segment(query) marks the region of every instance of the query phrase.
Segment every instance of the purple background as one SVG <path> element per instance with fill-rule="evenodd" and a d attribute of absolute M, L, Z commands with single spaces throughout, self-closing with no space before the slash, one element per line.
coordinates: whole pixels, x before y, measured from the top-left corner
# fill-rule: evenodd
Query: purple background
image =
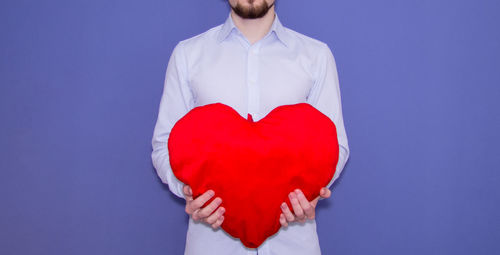
<path fill-rule="evenodd" d="M 176 43 L 224 22 L 229 10 L 223 0 L 176 1 L 156 0 L 130 1 L 67 0 L 37 1 L 11 0 L 0 3 L 0 200 L 0 254 L 183 254 L 188 219 L 182 200 L 177 199 L 158 178 L 151 164 L 151 138 L 157 114 L 168 58 Z M 342 94 L 344 118 L 351 151 L 351 156 L 339 180 L 334 184 L 331 198 L 320 202 L 317 209 L 318 230 L 323 254 L 492 254 L 500 250 L 500 171 L 499 135 L 500 125 L 500 3 L 495 0 L 445 0 L 317 1 L 287 0 L 278 2 L 276 10 L 285 26 L 329 44 L 336 58 Z"/>

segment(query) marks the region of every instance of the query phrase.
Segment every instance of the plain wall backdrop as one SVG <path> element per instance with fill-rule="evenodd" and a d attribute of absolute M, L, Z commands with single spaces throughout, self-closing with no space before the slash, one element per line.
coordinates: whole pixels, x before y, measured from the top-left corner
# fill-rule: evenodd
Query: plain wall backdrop
<path fill-rule="evenodd" d="M 151 140 L 159 105 L 167 62 L 176 43 L 223 23 L 230 10 L 221 0 L 144 0 L 140 1 L 82 0 L 54 0 L 48 1 L 4 0 L 0 7 L 0 254 L 183 254 L 188 216 L 184 211 L 184 203 L 172 194 L 157 176 L 151 162 Z M 495 0 L 346 0 L 330 1 L 278 0 L 276 11 L 284 26 L 327 43 L 336 58 L 342 96 L 344 119 L 351 152 L 350 158 L 341 176 L 332 188 L 332 198 L 318 202 L 317 217 L 320 244 L 324 254 L 495 254 L 500 248 L 500 138 L 500 2 Z"/>

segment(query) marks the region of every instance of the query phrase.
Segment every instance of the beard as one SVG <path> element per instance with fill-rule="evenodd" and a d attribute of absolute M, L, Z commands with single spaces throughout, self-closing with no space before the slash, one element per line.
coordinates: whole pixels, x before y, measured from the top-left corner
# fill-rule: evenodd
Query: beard
<path fill-rule="evenodd" d="M 261 4 L 255 4 L 255 0 L 246 0 L 250 3 L 249 4 L 248 6 L 241 5 L 240 2 L 237 2 L 236 6 L 231 6 L 231 7 L 236 14 L 242 18 L 247 19 L 255 19 L 260 18 L 266 15 L 269 10 L 274 4 L 274 2 L 270 5 L 264 0 L 263 0 Z"/>

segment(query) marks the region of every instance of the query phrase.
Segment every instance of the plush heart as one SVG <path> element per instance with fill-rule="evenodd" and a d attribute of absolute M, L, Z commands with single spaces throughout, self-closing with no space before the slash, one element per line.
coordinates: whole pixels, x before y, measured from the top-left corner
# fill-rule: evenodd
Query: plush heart
<path fill-rule="evenodd" d="M 170 162 L 173 172 L 178 179 L 192 188 L 194 200 L 209 189 L 215 190 L 215 195 L 204 206 L 209 204 L 217 196 L 223 200 L 221 204 L 226 210 L 221 228 L 250 248 L 257 248 L 269 237 L 278 232 L 281 226 L 279 220 L 281 210 L 280 206 L 284 201 L 293 210 L 287 194 L 297 188 L 301 189 L 309 201 L 317 197 L 321 188 L 326 186 L 333 177 L 338 159 L 338 145 L 336 128 L 331 119 L 307 103 L 302 103 L 278 106 L 259 121 L 254 122 L 249 114 L 246 120 L 230 106 L 220 103 L 214 103 L 194 108 L 176 122 L 171 131 L 168 141 L 168 147 Z"/>

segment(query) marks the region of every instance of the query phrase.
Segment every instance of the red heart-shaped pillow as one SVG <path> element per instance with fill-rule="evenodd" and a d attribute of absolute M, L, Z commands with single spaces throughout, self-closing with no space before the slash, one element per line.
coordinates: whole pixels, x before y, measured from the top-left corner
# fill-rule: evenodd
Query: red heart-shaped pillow
<path fill-rule="evenodd" d="M 326 186 L 334 175 L 338 158 L 338 145 L 336 128 L 331 119 L 307 103 L 302 103 L 278 106 L 256 123 L 249 114 L 246 120 L 235 110 L 229 106 L 221 103 L 215 103 L 196 107 L 177 121 L 171 131 L 168 141 L 168 147 L 170 162 L 173 172 L 178 179 L 192 188 L 194 199 L 211 188 L 216 194 L 204 205 L 208 204 L 219 195 L 226 210 L 221 228 L 235 238 L 239 238 L 244 245 L 250 248 L 257 248 L 270 236 L 278 232 L 281 226 L 279 220 L 281 203 L 286 202 L 293 211 L 287 194 L 297 188 L 301 189 L 309 201 L 317 197 L 321 188 Z"/>

